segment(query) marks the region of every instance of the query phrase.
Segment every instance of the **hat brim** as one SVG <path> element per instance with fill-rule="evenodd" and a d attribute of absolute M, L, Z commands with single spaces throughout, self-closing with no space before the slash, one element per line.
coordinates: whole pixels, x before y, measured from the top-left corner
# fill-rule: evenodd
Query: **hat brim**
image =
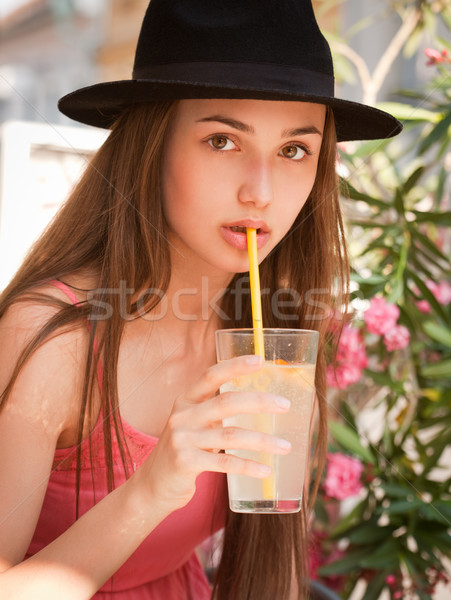
<path fill-rule="evenodd" d="M 294 93 L 285 90 L 253 88 L 248 87 L 244 88 L 224 85 L 218 86 L 177 81 L 133 79 L 113 82 L 106 82 L 82 88 L 61 98 L 58 103 L 59 110 L 68 117 L 82 123 L 101 128 L 110 128 L 124 109 L 132 105 L 145 102 L 170 100 L 203 98 L 245 99 L 302 101 L 325 104 L 333 109 L 338 141 L 383 139 L 393 137 L 402 131 L 402 124 L 390 114 L 375 108 L 355 102 L 332 97 L 319 96 L 314 94 Z"/>

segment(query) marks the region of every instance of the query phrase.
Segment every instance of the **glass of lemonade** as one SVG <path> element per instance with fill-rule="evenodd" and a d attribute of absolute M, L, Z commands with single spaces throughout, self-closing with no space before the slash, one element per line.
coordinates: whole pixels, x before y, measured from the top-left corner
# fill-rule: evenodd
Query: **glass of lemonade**
<path fill-rule="evenodd" d="M 233 329 L 216 331 L 216 345 L 218 362 L 238 356 L 255 354 L 256 335 L 263 336 L 265 359 L 262 369 L 253 374 L 239 377 L 221 386 L 220 392 L 263 391 L 288 398 L 291 402 L 291 409 L 286 414 L 240 414 L 225 420 L 223 424 L 267 433 L 288 440 L 293 447 L 288 455 L 276 455 L 245 450 L 226 450 L 231 454 L 271 466 L 273 474 L 263 480 L 247 476 L 232 474 L 227 474 L 230 507 L 232 511 L 248 513 L 292 513 L 301 510 L 305 473 L 309 448 L 309 442 L 315 390 L 315 370 L 318 342 L 318 331 L 287 329 L 264 329 Z"/>

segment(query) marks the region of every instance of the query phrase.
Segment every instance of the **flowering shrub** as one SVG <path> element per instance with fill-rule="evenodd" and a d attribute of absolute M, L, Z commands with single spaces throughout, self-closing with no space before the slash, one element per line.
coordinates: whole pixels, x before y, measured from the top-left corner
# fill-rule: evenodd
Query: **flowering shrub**
<path fill-rule="evenodd" d="M 327 366 L 327 382 L 330 388 L 344 389 L 360 381 L 364 370 L 368 364 L 368 357 L 365 349 L 370 346 L 372 342 L 365 338 L 365 334 L 371 334 L 382 337 L 386 350 L 390 352 L 406 348 L 410 340 L 410 332 L 408 328 L 397 323 L 401 310 L 395 305 L 389 302 L 383 297 L 378 296 L 371 299 L 368 309 L 364 312 L 363 323 L 359 329 L 356 324 L 344 326 L 338 341 L 336 359 L 335 364 Z"/>
<path fill-rule="evenodd" d="M 334 362 L 327 367 L 331 433 L 327 466 L 315 507 L 312 549 L 312 573 L 346 599 L 361 600 L 399 599 L 408 600 L 431 600 L 438 587 L 445 587 L 451 598 L 451 584 L 446 561 L 451 559 L 451 472 L 448 455 L 451 442 L 451 292 L 450 249 L 449 174 L 451 162 L 451 48 L 442 37 L 424 53 L 434 74 L 429 90 L 415 103 L 420 94 L 406 93 L 406 101 L 384 106 L 404 121 L 405 131 L 393 141 L 341 144 L 339 173 L 346 176 L 343 204 L 352 242 L 352 291 Z M 440 0 L 433 3 L 397 3 L 406 30 L 409 23 L 415 23 L 415 34 L 408 43 L 421 40 L 421 27 L 440 18 Z M 340 328 L 334 323 L 332 329 L 337 338 Z M 444 18 L 445 29 L 451 23 Z"/>

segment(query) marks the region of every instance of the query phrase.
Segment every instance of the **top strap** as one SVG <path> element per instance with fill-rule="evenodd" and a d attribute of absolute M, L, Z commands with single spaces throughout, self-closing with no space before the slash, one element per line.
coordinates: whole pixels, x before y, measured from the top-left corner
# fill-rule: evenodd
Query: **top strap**
<path fill-rule="evenodd" d="M 69 299 L 76 306 L 81 304 L 80 300 L 77 297 L 73 292 L 69 286 L 58 280 L 54 280 L 50 282 L 49 283 L 49 284 L 61 290 Z"/>
<path fill-rule="evenodd" d="M 49 282 L 49 284 L 61 290 L 69 299 L 75 306 L 81 305 L 82 301 L 79 300 L 70 287 L 66 284 L 58 280 L 53 280 Z M 98 356 L 98 344 L 97 339 L 98 338 L 94 337 L 93 346 L 94 354 L 97 358 L 97 379 L 100 391 L 102 390 L 103 368 L 101 360 Z M 89 331 L 90 325 L 88 320 L 87 325 Z"/>

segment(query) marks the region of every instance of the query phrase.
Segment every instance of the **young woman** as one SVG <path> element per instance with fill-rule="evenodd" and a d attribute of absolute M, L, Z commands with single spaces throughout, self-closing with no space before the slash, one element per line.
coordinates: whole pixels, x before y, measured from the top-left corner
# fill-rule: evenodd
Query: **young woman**
<path fill-rule="evenodd" d="M 235 515 L 226 509 L 225 473 L 239 473 L 258 478 L 268 477 L 268 466 L 226 455 L 221 449 L 240 448 L 276 454 L 289 452 L 282 439 L 221 426 L 223 418 L 242 412 L 288 412 L 287 400 L 268 394 L 217 393 L 222 382 L 260 369 L 259 357 L 244 357 L 216 364 L 213 332 L 220 327 L 251 326 L 244 227 L 257 228 L 264 315 L 265 326 L 318 328 L 321 341 L 316 381 L 319 422 L 314 466 L 320 474 L 326 440 L 324 347 L 329 315 L 346 289 L 346 263 L 334 165 L 337 140 L 393 136 L 401 129 L 399 123 L 387 114 L 333 97 L 333 73 L 329 49 L 315 22 L 310 2 L 282 0 L 210 2 L 206 0 L 153 0 L 143 22 L 132 80 L 95 85 L 66 96 L 60 103 L 61 111 L 83 122 L 113 129 L 63 208 L 31 252 L 0 300 L 0 388 L 3 394 L 0 417 L 0 589 L 2 598 L 85 599 L 93 597 L 126 600 L 208 599 L 212 592 L 193 550 L 207 537 L 225 525 L 224 550 L 213 593 L 220 600 L 298 599 L 306 595 L 308 505 L 299 514 L 276 516 Z M 295 293 L 298 300 L 289 311 L 273 302 Z"/>

